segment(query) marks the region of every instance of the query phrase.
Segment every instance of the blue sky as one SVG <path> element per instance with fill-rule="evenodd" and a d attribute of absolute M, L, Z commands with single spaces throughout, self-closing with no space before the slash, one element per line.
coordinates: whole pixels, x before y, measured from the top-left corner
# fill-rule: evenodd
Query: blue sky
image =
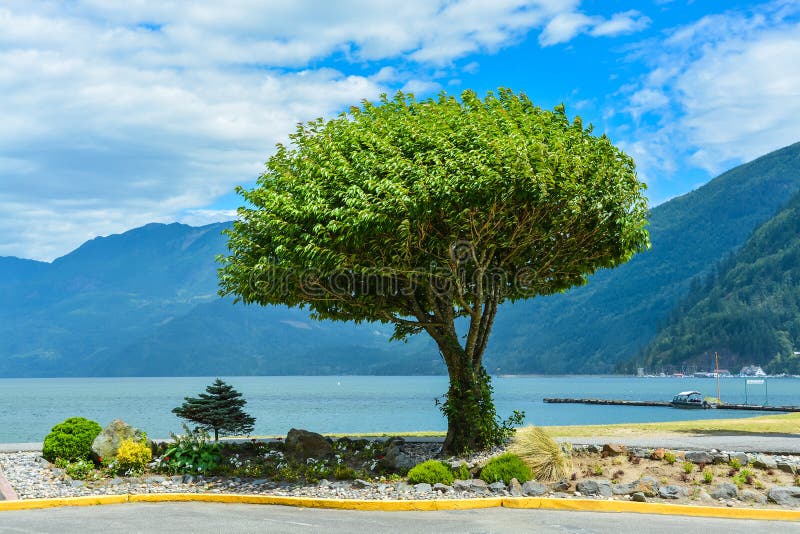
<path fill-rule="evenodd" d="M 285 141 L 297 122 L 334 115 L 359 101 L 402 89 L 423 97 L 472 89 L 482 93 L 502 86 L 523 92 L 546 109 L 564 102 L 570 115 L 579 115 L 634 157 L 653 205 L 694 189 L 722 171 L 800 139 L 800 3 L 796 1 L 678 0 L 514 0 L 296 1 L 180 2 L 157 0 L 40 2 L 28 0 L 5 0 L 0 6 L 0 208 L 0 254 L 49 260 L 66 253 L 91 237 L 120 232 L 150 222 L 204 223 L 231 219 L 239 200 L 232 192 L 235 186 L 252 184 L 277 143 Z"/>

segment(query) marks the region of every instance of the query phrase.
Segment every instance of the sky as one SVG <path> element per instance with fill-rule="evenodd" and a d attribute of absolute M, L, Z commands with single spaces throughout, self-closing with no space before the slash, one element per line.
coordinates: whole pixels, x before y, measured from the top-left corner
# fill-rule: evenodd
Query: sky
<path fill-rule="evenodd" d="M 563 102 L 570 116 L 579 115 L 634 158 L 652 206 L 697 188 L 724 170 L 800 140 L 800 1 L 788 0 L 760 2 L 733 0 L 409 0 L 265 1 L 79 0 L 2 0 L 0 10 L 0 254 L 50 261 L 96 236 L 117 233 L 151 222 L 179 222 L 196 225 L 232 219 L 242 200 L 233 192 L 236 185 L 252 186 L 278 143 L 286 141 L 298 122 L 333 117 L 357 103 L 401 90 L 423 98 L 472 89 L 482 95 L 501 86 L 527 94 L 537 105 L 549 109 Z"/>

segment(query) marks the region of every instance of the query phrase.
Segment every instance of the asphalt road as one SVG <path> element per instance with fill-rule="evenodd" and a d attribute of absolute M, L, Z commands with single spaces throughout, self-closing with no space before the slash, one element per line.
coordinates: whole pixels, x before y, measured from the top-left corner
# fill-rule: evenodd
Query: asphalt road
<path fill-rule="evenodd" d="M 0 512 L 0 533 L 124 533 L 131 532 L 154 533 L 166 532 L 187 533 L 329 533 L 348 532 L 459 533 L 504 533 L 535 532 L 589 534 L 663 534 L 709 532 L 760 534 L 800 532 L 800 523 L 668 516 L 637 514 L 525 510 L 498 508 L 477 510 L 422 512 L 369 512 L 295 508 L 278 506 L 206 503 L 135 503 L 129 504 Z"/>

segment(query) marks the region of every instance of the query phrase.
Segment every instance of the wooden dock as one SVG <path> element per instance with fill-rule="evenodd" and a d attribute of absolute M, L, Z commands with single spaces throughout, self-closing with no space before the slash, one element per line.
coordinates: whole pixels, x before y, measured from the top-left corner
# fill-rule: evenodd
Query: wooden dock
<path fill-rule="evenodd" d="M 647 401 L 625 400 L 601 399 L 558 398 L 543 398 L 544 403 L 569 404 L 613 405 L 618 406 L 637 406 L 660 407 L 673 407 L 670 401 Z M 789 412 L 800 412 L 800 406 L 778 406 L 722 403 L 714 406 L 712 409 L 763 411 L 791 413 Z"/>

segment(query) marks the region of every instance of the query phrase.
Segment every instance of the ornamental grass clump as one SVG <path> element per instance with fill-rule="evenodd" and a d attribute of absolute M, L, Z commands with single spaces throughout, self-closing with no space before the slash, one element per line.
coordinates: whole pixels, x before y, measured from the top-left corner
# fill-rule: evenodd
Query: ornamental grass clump
<path fill-rule="evenodd" d="M 454 481 L 455 477 L 450 466 L 438 460 L 428 460 L 417 465 L 408 472 L 408 481 L 413 484 L 422 483 L 434 484 L 439 483 L 447 485 L 451 485 Z"/>
<path fill-rule="evenodd" d="M 520 457 L 531 470 L 533 478 L 542 481 L 553 481 L 560 480 L 568 476 L 572 469 L 572 462 L 571 455 L 563 449 L 561 445 L 548 435 L 541 428 L 530 426 L 517 431 L 508 450 Z"/>
<path fill-rule="evenodd" d="M 488 483 L 492 483 L 501 481 L 508 485 L 512 478 L 516 478 L 518 482 L 523 483 L 532 479 L 532 471 L 518 455 L 511 453 L 506 453 L 499 456 L 492 458 L 481 471 L 480 478 Z"/>
<path fill-rule="evenodd" d="M 49 461 L 54 463 L 58 458 L 71 462 L 90 459 L 92 442 L 102 430 L 101 426 L 96 422 L 80 417 L 72 417 L 54 426 L 44 440 L 42 452 L 43 457 Z"/>

